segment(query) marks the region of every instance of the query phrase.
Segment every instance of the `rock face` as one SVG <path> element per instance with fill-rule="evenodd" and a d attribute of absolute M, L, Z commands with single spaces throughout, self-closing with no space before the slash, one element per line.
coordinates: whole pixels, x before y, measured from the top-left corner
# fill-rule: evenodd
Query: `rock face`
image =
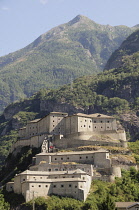
<path fill-rule="evenodd" d="M 66 112 L 70 114 L 71 115 L 75 113 L 84 113 L 85 110 L 82 108 L 77 108 L 74 106 L 70 104 L 64 103 L 57 103 L 47 100 L 41 100 L 40 103 L 40 111 L 43 112 L 49 112 L 47 113 L 55 111 L 58 112 Z"/>

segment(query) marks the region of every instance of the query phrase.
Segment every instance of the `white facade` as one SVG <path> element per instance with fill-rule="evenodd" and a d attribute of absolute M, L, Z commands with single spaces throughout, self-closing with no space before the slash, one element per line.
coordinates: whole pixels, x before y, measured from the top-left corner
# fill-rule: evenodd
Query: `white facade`
<path fill-rule="evenodd" d="M 35 197 L 42 196 L 47 196 L 53 194 L 72 197 L 76 199 L 83 200 L 85 200 L 87 196 L 90 189 L 91 183 L 91 176 L 87 175 L 87 173 L 78 169 L 77 170 L 64 172 L 62 171 L 55 172 L 35 171 L 31 171 L 27 170 L 22 173 L 15 176 L 14 181 L 14 192 L 18 194 L 22 194 L 25 198 L 26 202 L 32 199 L 34 195 Z"/>
<path fill-rule="evenodd" d="M 63 134 L 64 132 L 64 117 L 68 116 L 68 114 L 67 113 L 55 112 L 51 112 L 50 114 L 46 116 L 41 119 L 38 119 L 28 122 L 26 127 L 19 129 L 19 137 L 22 138 L 32 138 L 30 137 L 35 136 L 43 134 L 56 134 L 54 135 Z"/>

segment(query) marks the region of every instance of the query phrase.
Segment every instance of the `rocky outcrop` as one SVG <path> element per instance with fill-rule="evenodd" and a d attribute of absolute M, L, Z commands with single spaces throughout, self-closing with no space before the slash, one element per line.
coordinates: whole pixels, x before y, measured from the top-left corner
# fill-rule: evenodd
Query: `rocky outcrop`
<path fill-rule="evenodd" d="M 40 112 L 47 112 L 49 113 L 54 111 L 59 112 L 65 112 L 70 114 L 71 115 L 75 113 L 83 113 L 86 111 L 82 108 L 76 107 L 70 104 L 66 103 L 57 103 L 52 101 L 46 100 L 41 100 L 40 103 Z"/>
<path fill-rule="evenodd" d="M 127 136 L 128 138 L 132 137 L 130 138 L 134 141 L 138 139 L 139 139 L 139 119 L 138 112 L 136 113 L 132 112 L 132 113 L 123 114 L 119 115 L 120 119 L 121 122 L 127 133 Z"/>

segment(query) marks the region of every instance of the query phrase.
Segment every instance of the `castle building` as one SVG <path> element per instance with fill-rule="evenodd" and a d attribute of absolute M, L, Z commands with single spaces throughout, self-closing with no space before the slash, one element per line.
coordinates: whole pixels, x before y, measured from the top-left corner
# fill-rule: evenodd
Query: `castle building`
<path fill-rule="evenodd" d="M 46 197 L 49 195 L 53 194 L 57 195 L 64 196 L 72 197 L 76 199 L 85 201 L 89 192 L 91 184 L 91 180 L 92 180 L 91 176 L 89 175 L 85 172 L 79 169 L 71 171 L 56 171 L 52 172 L 40 171 L 33 171 L 27 170 L 15 176 L 14 181 L 14 182 L 7 183 L 7 187 L 6 188 L 9 192 L 13 189 L 15 193 L 23 195 L 26 201 L 27 202 L 33 199 L 33 197 L 37 197 L 41 196 Z"/>
<path fill-rule="evenodd" d="M 10 182 L 6 184 L 6 191 L 13 191 L 18 194 L 22 194 L 26 201 L 30 201 L 34 197 L 42 196 L 46 197 L 53 194 L 57 195 L 64 196 L 72 197 L 76 199 L 85 201 L 90 190 L 91 184 L 92 179 L 100 179 L 94 175 L 94 168 L 100 169 L 103 173 L 107 171 L 108 176 L 102 177 L 101 181 L 102 180 L 109 181 L 113 181 L 115 177 L 121 177 L 121 171 L 119 167 L 111 167 L 111 161 L 109 157 L 109 153 L 105 150 L 101 150 L 99 151 L 87 151 L 77 152 L 55 153 L 50 153 L 44 152 L 37 154 L 33 160 L 34 164 L 30 168 L 30 170 L 27 170 L 21 173 L 16 175 L 14 179 L 14 182 Z"/>
<path fill-rule="evenodd" d="M 47 196 L 53 194 L 62 196 L 66 196 L 85 201 L 90 189 L 92 179 L 98 179 L 106 181 L 114 181 L 115 177 L 121 177 L 121 169 L 117 166 L 112 166 L 108 151 L 103 149 L 95 151 L 81 151 L 59 152 L 50 152 L 50 145 L 52 145 L 59 149 L 72 148 L 78 147 L 82 145 L 102 145 L 126 147 L 127 145 L 125 132 L 123 129 L 119 129 L 115 118 L 110 116 L 99 114 L 92 114 L 88 115 L 79 113 L 68 117 L 68 113 L 57 112 L 51 112 L 50 114 L 41 119 L 38 119 L 28 122 L 27 126 L 19 130 L 19 140 L 12 146 L 11 152 L 17 150 L 24 146 L 37 147 L 42 147 L 42 152 L 38 154 L 34 157 L 32 166 L 27 170 L 15 176 L 14 181 L 7 183 L 6 187 L 7 191 L 13 191 L 18 194 L 22 194 L 27 202 L 37 196 Z"/>
<path fill-rule="evenodd" d="M 23 146 L 40 147 L 42 144 L 45 137 L 52 135 L 54 145 L 58 148 L 70 148 L 74 147 L 90 145 L 109 146 L 127 147 L 127 144 L 125 130 L 118 127 L 116 120 L 114 117 L 96 113 L 97 114 L 91 114 L 89 115 L 81 113 L 75 114 L 69 117 L 67 113 L 57 112 L 51 112 L 50 114 L 40 119 L 38 119 L 28 122 L 26 127 L 19 129 L 19 140 L 11 147 L 11 153 L 15 149 Z"/>

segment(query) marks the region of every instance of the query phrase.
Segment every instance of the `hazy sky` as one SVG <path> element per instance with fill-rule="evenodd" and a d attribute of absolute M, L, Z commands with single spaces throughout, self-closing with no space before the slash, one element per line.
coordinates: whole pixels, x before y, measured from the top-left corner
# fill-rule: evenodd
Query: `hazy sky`
<path fill-rule="evenodd" d="M 119 25 L 126 25 L 131 27 L 139 23 L 139 0 L 0 0 L 0 56 L 13 52 L 26 46 L 32 42 L 40 35 L 46 32 L 52 28 L 61 24 L 65 23 L 69 21 L 79 14 L 86 16 L 91 19 L 100 24 Z"/>

